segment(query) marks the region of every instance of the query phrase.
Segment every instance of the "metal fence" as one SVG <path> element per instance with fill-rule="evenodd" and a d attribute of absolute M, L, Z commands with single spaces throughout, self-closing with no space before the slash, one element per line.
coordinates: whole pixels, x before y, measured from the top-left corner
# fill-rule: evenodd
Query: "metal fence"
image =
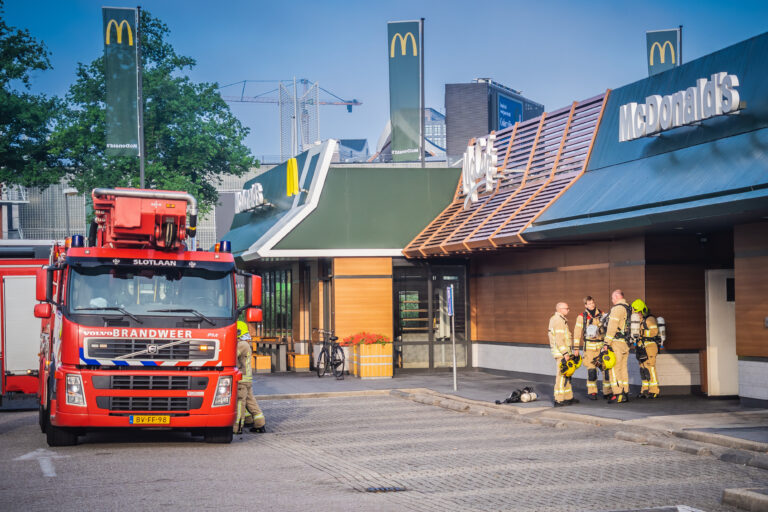
<path fill-rule="evenodd" d="M 19 237 L 24 239 L 61 240 L 72 234 L 86 234 L 86 201 L 84 196 L 70 195 L 65 195 L 64 191 L 68 187 L 66 183 L 61 183 L 44 189 L 34 188 L 28 188 L 26 194 L 28 202 L 19 205 L 18 212 Z M 67 229 L 67 217 L 69 221 L 69 229 Z"/>

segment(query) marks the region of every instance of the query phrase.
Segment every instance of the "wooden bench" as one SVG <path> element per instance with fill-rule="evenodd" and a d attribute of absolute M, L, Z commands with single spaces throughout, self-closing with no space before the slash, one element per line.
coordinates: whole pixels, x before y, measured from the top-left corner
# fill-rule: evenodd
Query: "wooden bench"
<path fill-rule="evenodd" d="M 266 356 L 270 357 L 270 363 L 271 371 L 276 372 L 283 372 L 287 371 L 287 345 L 280 338 L 274 337 L 256 337 L 252 342 L 254 346 L 254 352 L 260 356 Z"/>

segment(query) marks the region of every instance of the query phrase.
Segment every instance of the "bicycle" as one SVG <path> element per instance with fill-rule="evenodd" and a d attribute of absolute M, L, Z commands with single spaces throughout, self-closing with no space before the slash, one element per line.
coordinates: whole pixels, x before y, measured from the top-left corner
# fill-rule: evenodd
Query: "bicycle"
<path fill-rule="evenodd" d="M 317 359 L 316 370 L 318 377 L 322 377 L 330 370 L 337 379 L 343 379 L 343 375 L 345 364 L 345 357 L 343 349 L 337 342 L 338 338 L 334 335 L 333 331 L 329 331 L 321 329 L 315 329 L 323 335 L 323 345 Z"/>

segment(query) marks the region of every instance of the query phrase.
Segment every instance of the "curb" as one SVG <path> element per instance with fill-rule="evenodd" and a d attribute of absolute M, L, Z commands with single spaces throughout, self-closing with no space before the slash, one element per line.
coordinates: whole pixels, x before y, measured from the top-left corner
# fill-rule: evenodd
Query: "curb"
<path fill-rule="evenodd" d="M 757 489 L 753 488 L 742 488 L 740 489 L 724 489 L 721 501 L 722 503 L 740 508 L 752 512 L 758 512 L 768 510 L 768 494 L 763 493 L 768 491 L 768 489 L 762 488 Z"/>
<path fill-rule="evenodd" d="M 762 453 L 768 453 L 768 443 L 764 443 L 755 441 L 734 438 L 720 434 L 703 432 L 688 430 L 674 431 L 674 435 L 682 438 L 716 444 L 730 448 L 752 451 Z"/>

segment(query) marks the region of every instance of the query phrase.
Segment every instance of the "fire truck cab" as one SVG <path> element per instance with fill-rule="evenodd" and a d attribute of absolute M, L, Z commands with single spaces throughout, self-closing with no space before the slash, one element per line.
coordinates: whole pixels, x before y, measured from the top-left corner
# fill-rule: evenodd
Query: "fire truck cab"
<path fill-rule="evenodd" d="M 245 305 L 237 305 L 236 278 L 238 272 L 226 241 L 220 243 L 216 252 L 186 250 L 187 240 L 193 247 L 197 209 L 193 196 L 179 192 L 127 189 L 97 189 L 93 191 L 95 218 L 88 237 L 75 236 L 65 244 L 52 247 L 51 264 L 40 271 L 37 278 L 35 316 L 42 319 L 40 362 L 40 426 L 51 446 L 77 444 L 78 436 L 90 428 L 159 428 L 184 429 L 204 436 L 207 442 L 231 442 L 236 410 L 237 381 L 241 378 L 236 366 L 236 320 L 243 311 L 250 322 L 261 321 L 261 277 L 247 275 Z"/>

